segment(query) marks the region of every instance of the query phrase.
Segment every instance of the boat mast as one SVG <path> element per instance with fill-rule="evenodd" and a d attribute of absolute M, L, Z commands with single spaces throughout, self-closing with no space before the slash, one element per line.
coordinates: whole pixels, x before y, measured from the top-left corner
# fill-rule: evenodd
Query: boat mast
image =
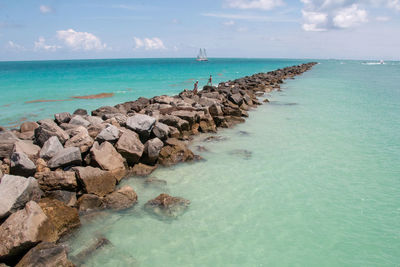
<path fill-rule="evenodd" d="M 204 58 L 207 59 L 206 49 L 204 47 L 203 50 Z"/>

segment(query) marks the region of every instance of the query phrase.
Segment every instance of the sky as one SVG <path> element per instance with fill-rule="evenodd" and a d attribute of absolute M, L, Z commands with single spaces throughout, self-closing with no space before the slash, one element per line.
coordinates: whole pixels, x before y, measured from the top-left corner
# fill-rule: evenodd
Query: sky
<path fill-rule="evenodd" d="M 353 59 L 400 60 L 400 0 L 204 0 L 200 1 L 154 0 L 78 0 L 0 0 L 0 61 L 107 58 L 186 57 L 196 57 L 199 48 L 206 48 L 209 57 L 280 58 Z"/>

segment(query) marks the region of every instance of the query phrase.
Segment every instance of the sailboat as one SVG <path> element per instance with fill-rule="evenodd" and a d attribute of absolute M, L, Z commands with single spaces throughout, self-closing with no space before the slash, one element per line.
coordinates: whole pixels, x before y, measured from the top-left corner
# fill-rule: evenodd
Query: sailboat
<path fill-rule="evenodd" d="M 196 59 L 196 61 L 208 61 L 208 60 L 205 48 L 201 49 L 200 47 L 199 53 Z"/>

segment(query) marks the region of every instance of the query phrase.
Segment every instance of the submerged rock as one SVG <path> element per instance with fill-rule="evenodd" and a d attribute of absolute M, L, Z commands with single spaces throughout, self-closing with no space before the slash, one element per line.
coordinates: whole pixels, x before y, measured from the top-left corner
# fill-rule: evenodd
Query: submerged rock
<path fill-rule="evenodd" d="M 222 136 L 218 135 L 211 135 L 213 136 L 209 136 L 203 139 L 204 142 L 218 142 L 227 140 L 227 137 Z"/>
<path fill-rule="evenodd" d="M 229 154 L 235 155 L 241 157 L 245 159 L 247 159 L 251 158 L 252 154 L 252 152 L 248 150 L 244 149 L 234 149 L 236 150 L 232 150 Z"/>
<path fill-rule="evenodd" d="M 88 212 L 101 209 L 103 208 L 102 198 L 94 194 L 84 194 L 79 198 L 77 203 L 79 207 L 79 212 Z"/>
<path fill-rule="evenodd" d="M 126 185 L 114 192 L 104 197 L 103 202 L 104 207 L 107 208 L 118 210 L 120 210 L 128 208 L 134 205 L 137 201 L 137 195 L 135 191 L 134 191 L 132 187 Z"/>
<path fill-rule="evenodd" d="M 194 155 L 192 151 L 188 149 L 185 143 L 174 138 L 169 138 L 166 142 L 166 146 L 163 147 L 160 152 L 158 160 L 160 164 L 165 166 L 169 166 L 182 162 L 190 161 L 194 159 Z"/>
<path fill-rule="evenodd" d="M 149 177 L 145 179 L 144 182 L 147 185 L 159 185 L 163 186 L 167 185 L 167 181 L 165 180 L 160 179 L 153 177 Z"/>
<path fill-rule="evenodd" d="M 135 164 L 131 170 L 132 175 L 137 176 L 147 176 L 151 174 L 157 167 L 157 164 L 156 166 L 152 166 L 146 165 L 142 163 L 137 163 L 139 164 Z"/>
<path fill-rule="evenodd" d="M 163 217 L 167 217 L 174 218 L 182 214 L 190 205 L 190 201 L 183 198 L 177 197 L 173 197 L 167 194 L 161 194 L 154 199 L 148 201 L 145 205 L 145 209 L 155 214 Z"/>
<path fill-rule="evenodd" d="M 72 260 L 81 266 L 85 262 L 98 250 L 105 246 L 110 245 L 111 245 L 111 242 L 107 239 L 103 237 L 99 237 L 101 238 L 97 238 L 94 242 L 84 249 L 79 253 L 75 256 L 71 256 Z"/>

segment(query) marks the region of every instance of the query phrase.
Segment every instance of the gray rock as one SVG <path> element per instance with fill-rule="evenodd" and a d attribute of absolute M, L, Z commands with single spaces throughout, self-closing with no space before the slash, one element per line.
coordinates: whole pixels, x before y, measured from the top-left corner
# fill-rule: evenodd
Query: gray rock
<path fill-rule="evenodd" d="M 55 120 L 58 124 L 64 123 L 68 123 L 71 119 L 72 116 L 71 115 L 69 112 L 64 112 L 60 113 L 54 114 Z"/>
<path fill-rule="evenodd" d="M 96 140 L 100 142 L 102 142 L 107 141 L 111 143 L 115 143 L 118 140 L 120 132 L 117 127 L 114 126 L 109 124 L 110 125 L 107 125 L 105 129 L 104 129 L 97 135 Z"/>
<path fill-rule="evenodd" d="M 38 172 L 35 175 L 41 189 L 45 191 L 58 190 L 63 190 L 76 191 L 78 186 L 75 174 L 75 172 L 71 171 L 67 171 L 58 170 L 54 171 Z"/>
<path fill-rule="evenodd" d="M 91 112 L 92 116 L 97 116 L 102 117 L 107 114 L 113 114 L 120 113 L 120 112 L 117 108 L 110 106 L 104 106 L 99 108 L 95 110 L 94 110 Z"/>
<path fill-rule="evenodd" d="M 19 140 L 15 134 L 10 131 L 6 130 L 7 131 L 0 131 L 0 158 L 10 158 L 11 154 L 13 153 L 14 145 L 18 140 Z"/>
<path fill-rule="evenodd" d="M 132 115 L 134 116 L 128 117 L 126 124 L 127 127 L 132 130 L 138 133 L 142 139 L 144 138 L 148 138 L 153 127 L 156 121 L 156 119 L 152 117 L 146 115 L 140 114 L 136 114 Z"/>
<path fill-rule="evenodd" d="M 6 217 L 12 213 L 16 212 L 19 209 L 23 208 L 26 203 L 31 200 L 37 201 L 41 198 L 42 193 L 39 187 L 38 183 L 35 178 L 31 177 L 27 178 L 19 176 L 9 175 L 5 174 L 1 179 L 0 188 L 0 219 Z"/>
<path fill-rule="evenodd" d="M 68 206 L 72 207 L 76 206 L 77 202 L 76 194 L 77 193 L 63 190 L 53 190 L 55 191 L 50 191 L 46 192 L 46 197 L 53 199 L 56 199 L 62 202 Z"/>
<path fill-rule="evenodd" d="M 159 117 L 159 121 L 169 126 L 172 126 L 176 128 L 180 131 L 185 131 L 189 130 L 189 125 L 188 121 L 182 119 L 176 116 L 170 115 L 164 115 Z"/>
<path fill-rule="evenodd" d="M 149 164 L 153 165 L 152 164 L 156 163 L 157 160 L 159 156 L 159 154 L 161 150 L 164 145 L 162 141 L 158 138 L 154 138 L 154 139 L 149 140 L 145 143 L 144 148 L 143 158 L 143 162 Z"/>
<path fill-rule="evenodd" d="M 36 145 L 33 144 L 33 141 L 29 140 L 20 140 L 15 143 L 13 152 L 23 153 L 27 155 L 30 160 L 34 161 L 38 158 L 40 150 L 40 147 Z"/>
<path fill-rule="evenodd" d="M 90 124 L 90 122 L 89 122 L 83 118 L 83 117 L 79 115 L 74 115 L 76 116 L 72 117 L 69 123 L 70 124 L 76 125 L 83 126 L 87 128 Z"/>
<path fill-rule="evenodd" d="M 47 160 L 51 159 L 54 156 L 62 150 L 63 150 L 63 147 L 59 140 L 56 136 L 52 136 L 45 142 L 40 152 L 40 157 Z"/>
<path fill-rule="evenodd" d="M 88 114 L 87 111 L 88 110 L 82 109 L 78 108 L 80 109 L 75 110 L 73 113 L 73 115 L 79 115 L 83 116 Z"/>
<path fill-rule="evenodd" d="M 117 150 L 127 161 L 129 165 L 131 165 L 139 161 L 139 160 L 143 153 L 144 147 L 138 136 L 139 135 L 134 132 L 130 131 L 125 131 L 121 136 L 115 146 Z"/>
<path fill-rule="evenodd" d="M 68 129 L 66 129 L 66 131 L 70 137 L 73 137 L 81 133 L 85 133 L 88 134 L 88 130 L 84 127 L 83 126 L 79 126 L 73 125 L 75 126 Z M 68 125 L 70 125 L 69 123 Z"/>
<path fill-rule="evenodd" d="M 36 167 L 34 163 L 29 159 L 27 155 L 21 152 L 14 152 L 11 156 L 11 161 L 10 170 L 11 174 L 23 176 L 27 177 L 32 175 L 36 172 Z"/>
<path fill-rule="evenodd" d="M 89 135 L 87 130 L 85 128 L 85 131 L 82 131 L 68 140 L 67 141 L 65 144 L 65 148 L 74 147 L 80 148 L 79 149 L 82 154 L 83 153 L 87 152 L 92 146 L 94 142 L 94 141 Z"/>
<path fill-rule="evenodd" d="M 62 145 L 63 144 L 69 139 L 69 135 L 62 129 L 53 122 L 54 123 L 44 122 L 36 129 L 35 130 L 35 140 L 38 145 L 42 147 L 44 144 L 50 137 L 55 136 L 59 139 Z"/>
<path fill-rule="evenodd" d="M 212 117 L 223 116 L 223 112 L 221 106 L 220 106 L 216 104 L 209 106 L 209 112 Z"/>
<path fill-rule="evenodd" d="M 92 125 L 96 125 L 101 124 L 103 123 L 103 119 L 97 116 L 87 116 L 84 118 L 92 124 Z"/>
<path fill-rule="evenodd" d="M 166 140 L 167 139 L 170 132 L 169 126 L 165 124 L 160 122 L 156 122 L 152 130 L 154 136 L 162 140 Z"/>
<path fill-rule="evenodd" d="M 243 99 L 240 93 L 235 93 L 237 94 L 232 94 L 228 96 L 228 99 L 235 104 L 239 106 L 243 103 Z"/>
<path fill-rule="evenodd" d="M 69 148 L 65 148 L 56 154 L 48 163 L 48 167 L 54 169 L 59 167 L 63 167 L 73 165 L 80 165 L 82 161 L 81 153 L 79 148 L 75 147 L 67 147 Z"/>
<path fill-rule="evenodd" d="M 196 112 L 183 110 L 179 110 L 171 113 L 171 115 L 176 116 L 184 120 L 188 121 L 190 125 L 192 125 L 199 120 L 199 116 Z"/>

